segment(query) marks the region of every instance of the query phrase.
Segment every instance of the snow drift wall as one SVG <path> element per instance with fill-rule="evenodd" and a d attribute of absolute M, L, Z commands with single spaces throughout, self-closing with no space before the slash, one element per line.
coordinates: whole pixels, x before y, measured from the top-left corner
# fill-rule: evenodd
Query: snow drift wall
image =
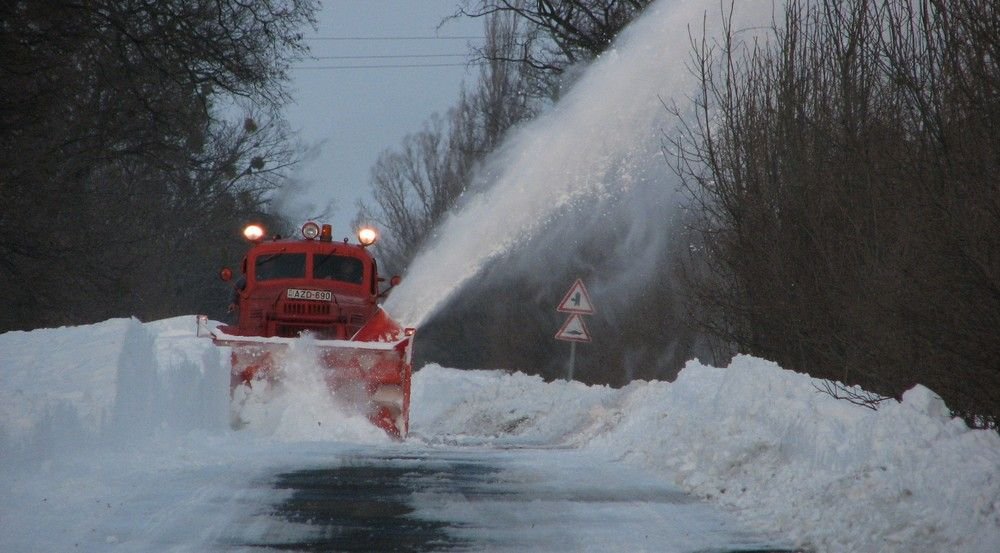
<path fill-rule="evenodd" d="M 671 476 L 688 492 L 733 508 L 753 524 L 790 537 L 809 550 L 839 552 L 879 551 L 924 552 L 956 551 L 986 553 L 1000 552 L 1000 437 L 995 432 L 969 429 L 960 419 L 952 418 L 940 397 L 920 385 L 906 393 L 901 403 L 891 402 L 877 412 L 818 393 L 815 380 L 760 359 L 741 356 L 724 369 L 689 362 L 675 383 L 637 381 L 619 390 L 562 382 L 543 383 L 538 377 L 482 371 L 466 372 L 427 366 L 417 374 L 414 396 L 414 429 L 432 441 L 444 443 L 545 444 L 587 448 Z"/>
<path fill-rule="evenodd" d="M 83 448 L 134 445 L 152 439 L 199 429 L 217 431 L 228 428 L 228 369 L 222 352 L 207 340 L 194 340 L 195 317 L 181 317 L 144 325 L 135 319 L 117 319 L 87 326 L 0 334 L 0 465 L 42 461 L 55 455 L 65 455 Z"/>

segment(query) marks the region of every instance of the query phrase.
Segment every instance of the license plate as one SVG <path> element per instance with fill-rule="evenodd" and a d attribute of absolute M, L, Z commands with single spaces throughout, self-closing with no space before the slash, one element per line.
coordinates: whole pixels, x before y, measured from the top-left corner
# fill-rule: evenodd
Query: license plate
<path fill-rule="evenodd" d="M 292 289 L 288 289 L 286 296 L 288 299 L 322 301 L 332 301 L 332 291 L 314 290 Z"/>

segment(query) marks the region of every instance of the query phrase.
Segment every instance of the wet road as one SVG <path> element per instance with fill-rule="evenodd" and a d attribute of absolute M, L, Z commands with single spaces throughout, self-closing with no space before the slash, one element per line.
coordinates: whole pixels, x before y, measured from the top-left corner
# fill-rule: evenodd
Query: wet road
<path fill-rule="evenodd" d="M 330 464 L 279 473 L 268 483 L 285 498 L 267 511 L 246 522 L 242 537 L 229 542 L 228 548 L 285 551 L 389 551 L 412 552 L 439 551 L 640 551 L 717 553 L 789 551 L 774 540 L 748 531 L 730 515 L 690 497 L 669 483 L 642 472 L 571 450 L 536 450 L 401 449 L 394 452 L 360 453 L 340 458 Z"/>

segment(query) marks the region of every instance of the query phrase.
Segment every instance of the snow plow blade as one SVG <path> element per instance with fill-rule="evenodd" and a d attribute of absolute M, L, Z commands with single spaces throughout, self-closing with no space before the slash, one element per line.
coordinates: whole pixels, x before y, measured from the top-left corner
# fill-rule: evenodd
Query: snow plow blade
<path fill-rule="evenodd" d="M 385 341 L 330 340 L 317 339 L 310 341 L 330 393 L 362 411 L 372 423 L 396 439 L 404 439 L 408 433 L 410 394 L 412 370 L 411 362 L 412 334 L 401 335 L 401 331 L 380 335 Z M 267 380 L 273 383 L 281 380 L 282 360 L 290 345 L 302 339 L 295 338 L 239 336 L 226 333 L 231 327 L 221 325 L 209 331 L 215 345 L 231 347 L 231 395 L 241 384 L 253 388 L 254 382 Z"/>

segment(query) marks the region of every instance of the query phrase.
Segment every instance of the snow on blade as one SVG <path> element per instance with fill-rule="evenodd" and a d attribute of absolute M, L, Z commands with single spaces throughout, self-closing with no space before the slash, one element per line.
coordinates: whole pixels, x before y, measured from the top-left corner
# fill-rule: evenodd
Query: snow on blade
<path fill-rule="evenodd" d="M 362 443 L 383 443 L 389 440 L 385 432 L 371 424 L 358 402 L 367 400 L 367 394 L 361 388 L 353 398 L 346 386 L 332 395 L 323 376 L 324 370 L 315 347 L 316 340 L 306 337 L 291 342 L 276 364 L 281 367 L 280 377 L 273 384 L 265 380 L 255 381 L 252 389 L 243 384 L 234 391 L 234 419 L 248 430 L 282 441 L 348 441 Z"/>

